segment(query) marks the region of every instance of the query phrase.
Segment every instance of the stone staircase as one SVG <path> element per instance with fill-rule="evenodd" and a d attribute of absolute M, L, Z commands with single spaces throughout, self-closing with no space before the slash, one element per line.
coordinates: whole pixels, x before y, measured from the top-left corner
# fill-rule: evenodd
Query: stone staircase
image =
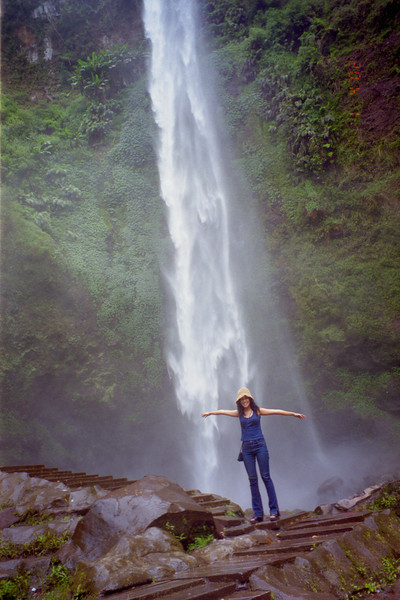
<path fill-rule="evenodd" d="M 35 477 L 45 479 L 49 481 L 63 483 L 69 487 L 74 488 L 96 485 L 100 486 L 105 489 L 114 490 L 135 482 L 124 478 L 115 478 L 111 476 L 88 475 L 84 472 L 74 472 L 67 470 L 60 470 L 56 468 L 49 468 L 40 464 L 36 465 L 0 466 L 0 470 L 9 473 L 13 473 L 22 472 L 26 473 L 31 477 Z"/>
<path fill-rule="evenodd" d="M 181 573 L 177 573 L 172 580 L 145 585 L 115 593 L 107 594 L 107 600 L 154 600 L 159 598 L 163 600 L 273 600 L 273 594 L 267 590 L 253 591 L 249 588 L 249 581 L 252 574 L 264 565 L 269 564 L 279 567 L 301 555 L 311 551 L 323 542 L 351 530 L 369 515 L 369 511 L 355 512 L 331 516 L 316 516 L 309 512 L 284 513 L 277 523 L 267 521 L 252 525 L 243 518 L 225 515 L 231 501 L 208 494 L 201 494 L 196 491 L 187 491 L 197 502 L 208 507 L 213 514 L 217 527 L 221 532 L 221 537 L 227 538 L 248 533 L 256 529 L 268 529 L 275 533 L 274 540 L 270 543 L 236 551 L 230 559 L 225 559 L 209 565 L 197 567 Z"/>
<path fill-rule="evenodd" d="M 243 517 L 226 514 L 233 507 L 230 500 L 195 490 L 188 491 L 194 500 L 212 512 L 218 533 L 220 538 L 230 538 L 248 533 L 256 529 L 271 530 L 272 536 L 270 543 L 236 551 L 231 558 L 220 560 L 209 565 L 201 566 L 176 574 L 172 579 L 144 585 L 99 597 L 109 600 L 221 600 L 273 600 L 273 594 L 268 590 L 252 591 L 249 585 L 250 576 L 261 567 L 268 564 L 280 567 L 311 551 L 326 540 L 332 539 L 352 529 L 369 515 L 369 511 L 350 512 L 327 516 L 319 516 L 309 512 L 283 513 L 278 522 L 263 522 L 252 525 Z M 106 489 L 113 490 L 134 482 L 127 479 L 62 471 L 55 468 L 47 468 L 43 465 L 1 466 L 0 470 L 8 472 L 25 472 L 32 476 L 63 483 L 71 487 L 98 485 Z"/>

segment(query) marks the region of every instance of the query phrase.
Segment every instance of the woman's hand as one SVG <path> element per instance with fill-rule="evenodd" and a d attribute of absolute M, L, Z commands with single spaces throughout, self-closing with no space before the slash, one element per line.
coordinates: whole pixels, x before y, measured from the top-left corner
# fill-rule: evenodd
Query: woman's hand
<path fill-rule="evenodd" d="M 304 414 L 298 413 L 294 413 L 294 415 L 297 419 L 298 418 L 302 420 L 306 419 L 306 416 Z"/>
<path fill-rule="evenodd" d="M 201 416 L 204 418 L 208 417 L 211 413 L 209 412 L 205 412 L 204 414 L 203 412 Z"/>

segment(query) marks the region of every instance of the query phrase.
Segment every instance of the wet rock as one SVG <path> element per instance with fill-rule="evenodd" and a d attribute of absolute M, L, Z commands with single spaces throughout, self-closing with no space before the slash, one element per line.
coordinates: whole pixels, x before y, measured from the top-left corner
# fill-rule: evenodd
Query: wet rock
<path fill-rule="evenodd" d="M 0 497 L 3 505 L 7 504 L 13 506 L 16 514 L 22 516 L 28 511 L 42 513 L 48 511 L 53 507 L 62 506 L 66 505 L 69 492 L 69 488 L 61 483 L 55 483 L 42 479 L 29 477 L 28 473 L 8 473 L 0 472 Z"/>
<path fill-rule="evenodd" d="M 14 509 L 12 508 L 7 508 L 5 509 L 0 511 L 0 530 L 10 527 L 17 522 L 18 522 L 19 518 L 15 513 Z"/>
<path fill-rule="evenodd" d="M 1 539 L 2 543 L 6 543 L 14 545 L 22 546 L 25 544 L 30 544 L 41 536 L 52 534 L 60 538 L 63 534 L 67 533 L 72 535 L 80 518 L 76 517 L 68 520 L 58 520 L 35 525 L 23 525 L 2 530 Z"/>
<path fill-rule="evenodd" d="M 215 562 L 229 558 L 233 555 L 234 550 L 232 540 L 226 540 L 214 541 L 209 545 L 205 547 L 195 550 L 191 553 L 196 559 L 199 563 L 205 565 L 215 563 Z"/>
<path fill-rule="evenodd" d="M 256 571 L 249 580 L 252 590 L 268 590 L 274 593 L 275 600 L 314 599 L 319 600 L 334 598 L 345 599 L 358 585 L 361 589 L 368 577 L 373 577 L 383 570 L 383 559 L 389 559 L 396 555 L 400 546 L 400 521 L 393 512 L 387 510 L 374 513 L 363 522 L 355 526 L 353 530 L 340 535 L 334 540 L 328 540 L 312 551 L 297 557 L 293 563 L 287 563 L 281 568 L 268 565 Z"/>
<path fill-rule="evenodd" d="M 91 563 L 84 561 L 80 562 L 77 566 L 76 577 L 90 582 L 90 591 L 96 593 L 100 590 L 104 592 L 109 592 L 151 582 L 152 577 L 146 568 L 146 564 L 142 559 L 136 558 L 131 558 L 125 555 L 121 555 L 118 557 L 112 557 L 107 556 L 97 562 Z"/>
<path fill-rule="evenodd" d="M 317 506 L 313 511 L 320 515 L 336 514 L 357 508 L 365 507 L 368 503 L 374 501 L 372 500 L 377 494 L 382 487 L 380 484 L 375 486 L 371 486 L 367 488 L 360 493 L 349 498 L 345 498 L 331 504 L 325 504 Z"/>
<path fill-rule="evenodd" d="M 269 544 L 275 537 L 271 531 L 256 530 L 248 534 L 243 535 L 230 539 L 220 540 L 216 540 L 207 546 L 195 550 L 191 553 L 201 565 L 211 564 L 231 557 L 236 551 L 247 548 L 263 544 Z"/>
<path fill-rule="evenodd" d="M 95 591 L 109 592 L 118 590 L 129 586 L 142 584 L 152 581 L 172 577 L 176 572 L 185 570 L 197 564 L 196 559 L 184 553 L 182 545 L 172 535 L 157 528 L 151 528 L 141 535 L 131 537 L 126 535 L 122 536 L 118 541 L 105 555 L 98 559 L 90 562 L 86 560 L 80 561 L 77 566 L 78 571 L 86 580 L 90 580 Z"/>
<path fill-rule="evenodd" d="M 95 501 L 108 495 L 108 491 L 96 485 L 89 487 L 82 487 L 70 492 L 65 502 L 66 506 L 63 507 L 63 512 L 68 513 L 86 514 Z"/>
<path fill-rule="evenodd" d="M 371 497 L 376 491 L 380 489 L 381 486 L 377 485 L 378 486 L 373 486 L 365 489 L 359 494 L 347 499 L 342 499 L 335 503 L 335 507 L 340 511 L 344 511 L 352 509 L 356 506 L 365 501 L 371 498 Z"/>
<path fill-rule="evenodd" d="M 15 577 L 22 572 L 29 572 L 34 580 L 45 580 L 45 575 L 49 568 L 51 560 L 51 556 L 46 556 L 44 557 L 35 557 L 19 558 L 0 562 L 0 580 Z"/>
<path fill-rule="evenodd" d="M 274 600 L 337 600 L 338 597 L 329 592 L 317 592 L 315 589 L 311 591 L 296 587 L 288 584 L 278 568 L 270 566 L 261 568 L 251 575 L 250 580 L 250 589 L 254 591 L 257 590 L 264 590 L 272 593 Z"/>
<path fill-rule="evenodd" d="M 165 577 L 164 573 L 160 578 L 160 575 L 157 568 L 162 567 L 170 571 L 172 576 L 176 573 L 179 573 L 188 570 L 189 568 L 197 566 L 197 561 L 194 557 L 183 552 L 171 551 L 173 552 L 159 553 L 152 553 L 147 555 L 145 559 L 148 566 L 148 570 L 150 574 L 156 580 Z"/>
<path fill-rule="evenodd" d="M 0 496 L 2 505 L 10 505 L 15 516 L 22 517 L 27 513 L 45 513 L 49 515 L 78 513 L 84 514 L 96 500 L 106 496 L 108 492 L 98 486 L 84 487 L 72 491 L 65 484 L 57 482 L 51 482 L 45 479 L 31 477 L 26 473 L 12 473 L 0 472 Z"/>
<path fill-rule="evenodd" d="M 3 530 L 1 539 L 4 544 L 20 545 L 29 544 L 36 538 L 42 535 L 44 535 L 47 530 L 47 525 L 37 525 L 35 526 L 21 526 L 4 530 Z"/>
<path fill-rule="evenodd" d="M 134 483 L 112 492 L 102 499 L 95 502 L 90 510 L 77 526 L 71 543 L 61 558 L 71 569 L 84 555 L 87 560 L 92 561 L 105 555 L 117 542 L 122 535 L 133 536 L 142 533 L 150 527 L 168 528 L 170 532 L 189 541 L 205 527 L 211 532 L 215 531 L 212 514 L 200 506 L 177 484 L 161 476 L 149 475 Z"/>

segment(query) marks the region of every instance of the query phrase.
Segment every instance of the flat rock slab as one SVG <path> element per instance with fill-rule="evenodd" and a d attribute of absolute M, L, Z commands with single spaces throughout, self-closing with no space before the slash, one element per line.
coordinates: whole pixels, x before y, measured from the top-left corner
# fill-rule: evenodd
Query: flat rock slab
<path fill-rule="evenodd" d="M 246 534 L 249 533 L 255 529 L 254 525 L 251 524 L 247 522 L 245 522 L 238 525 L 237 525 L 224 529 L 223 533 L 225 537 L 233 537 Z"/>
<path fill-rule="evenodd" d="M 177 573 L 175 577 L 176 580 L 181 580 L 193 578 L 204 578 L 213 581 L 229 581 L 242 583 L 248 581 L 250 575 L 266 562 L 264 557 L 257 557 L 247 560 L 246 558 L 238 560 L 225 560 L 220 563 L 204 566 L 196 567 L 185 572 Z"/>
<path fill-rule="evenodd" d="M 230 594 L 235 592 L 237 586 L 233 583 L 215 583 L 197 579 L 186 581 L 161 583 L 142 586 L 138 588 L 116 594 L 107 594 L 107 600 L 153 600 L 164 597 L 170 600 L 219 600 Z"/>
<path fill-rule="evenodd" d="M 353 529 L 354 525 L 350 523 L 341 523 L 343 524 L 325 525 L 319 525 L 319 527 L 313 528 L 297 528 L 292 530 L 288 530 L 280 531 L 277 535 L 280 540 L 290 540 L 300 538 L 307 538 L 309 539 L 315 536 L 321 536 L 333 534 L 339 534 L 347 532 Z"/>
<path fill-rule="evenodd" d="M 235 556 L 253 556 L 262 555 L 266 556 L 275 554 L 279 554 L 295 552 L 302 552 L 310 550 L 313 546 L 321 544 L 331 538 L 328 536 L 316 536 L 311 539 L 287 541 L 283 542 L 273 542 L 272 544 L 264 546 L 259 546 L 247 549 L 243 549 L 235 551 Z M 332 538 L 334 539 L 337 537 L 333 535 Z"/>
<path fill-rule="evenodd" d="M 371 511 L 353 511 L 355 512 L 342 513 L 334 515 L 314 516 L 311 518 L 306 518 L 296 523 L 291 524 L 287 529 L 308 528 L 318 527 L 327 524 L 336 524 L 351 523 L 354 525 L 365 520 L 371 513 Z"/>
<path fill-rule="evenodd" d="M 273 596 L 269 591 L 257 591 L 245 590 L 241 590 L 232 594 L 224 600 L 272 600 Z"/>

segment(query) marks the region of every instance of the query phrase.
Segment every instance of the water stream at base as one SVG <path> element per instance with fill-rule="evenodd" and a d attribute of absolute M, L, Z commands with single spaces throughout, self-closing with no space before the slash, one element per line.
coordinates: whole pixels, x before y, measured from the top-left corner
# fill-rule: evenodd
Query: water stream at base
<path fill-rule="evenodd" d="M 236 436 L 228 435 L 224 418 L 211 417 L 202 422 L 200 413 L 218 408 L 233 408 L 237 388 L 258 381 L 255 391 L 264 396 L 265 373 L 249 373 L 250 351 L 241 308 L 242 298 L 235 287 L 234 268 L 232 257 L 232 222 L 228 180 L 222 157 L 225 153 L 219 138 L 215 107 L 199 59 L 195 4 L 193 0 L 144 0 L 144 24 L 146 37 L 151 41 L 151 55 L 149 88 L 155 120 L 159 128 L 158 161 L 161 195 L 167 207 L 168 225 L 173 247 L 173 264 L 166 275 L 170 287 L 174 308 L 167 357 L 168 366 L 173 380 L 179 409 L 185 417 L 190 438 L 185 458 L 193 477 L 190 484 L 204 491 L 214 491 L 248 504 L 248 484 L 244 469 L 231 473 L 232 467 L 224 468 L 227 457 L 232 461 L 232 453 L 239 450 L 239 427 L 236 421 Z M 292 458 L 298 452 L 293 425 L 285 424 L 287 435 L 286 448 L 280 447 L 279 460 L 291 483 L 287 490 L 287 499 L 293 497 L 293 486 L 304 487 L 306 474 L 312 479 L 312 468 L 318 464 L 318 479 L 321 466 L 315 458 L 319 451 L 314 427 L 309 428 L 307 440 L 302 440 L 303 464 L 295 463 Z M 286 375 L 287 365 L 278 365 L 292 389 L 299 387 L 298 379 L 293 373 Z M 259 405 L 292 409 L 275 402 L 265 404 L 265 397 Z M 269 391 L 269 395 L 283 397 L 282 389 Z M 279 426 L 276 431 L 277 443 L 281 444 Z M 262 370 L 273 371 L 272 363 Z M 279 352 L 285 353 L 283 341 Z M 303 395 L 295 391 L 291 397 Z M 229 439 L 235 437 L 234 445 Z"/>

